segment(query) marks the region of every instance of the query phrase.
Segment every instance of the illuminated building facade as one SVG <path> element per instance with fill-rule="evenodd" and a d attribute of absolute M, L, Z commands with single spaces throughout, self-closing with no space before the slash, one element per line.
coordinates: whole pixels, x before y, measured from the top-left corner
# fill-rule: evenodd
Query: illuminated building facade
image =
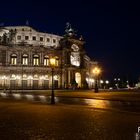
<path fill-rule="evenodd" d="M 70 88 L 87 88 L 92 86 L 94 81 L 93 78 L 92 70 L 95 65 L 97 65 L 97 62 L 92 61 L 87 55 L 84 49 L 84 41 L 82 37 L 78 38 L 75 34 L 69 23 L 66 28 L 66 33 L 64 36 L 60 36 L 36 31 L 36 30 L 29 26 L 15 26 L 1 27 L 0 30 L 0 88 L 3 89 L 51 89 L 51 70 L 50 63 L 49 59 L 53 57 L 55 58 L 54 80 L 54 87 L 59 89 Z"/>

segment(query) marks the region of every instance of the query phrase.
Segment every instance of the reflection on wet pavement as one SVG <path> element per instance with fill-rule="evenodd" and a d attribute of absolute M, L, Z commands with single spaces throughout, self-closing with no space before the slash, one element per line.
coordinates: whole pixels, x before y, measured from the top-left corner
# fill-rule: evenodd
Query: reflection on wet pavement
<path fill-rule="evenodd" d="M 109 100 L 93 99 L 77 98 L 73 97 L 75 98 L 67 97 L 55 97 L 55 102 L 58 103 L 64 104 L 79 105 L 84 105 L 96 108 L 106 109 L 110 109 L 110 108 L 122 110 L 134 112 L 140 112 L 140 102 L 136 101 L 138 102 L 133 101 L 129 102 L 130 101 L 113 101 Z M 22 99 L 30 101 L 36 101 L 49 104 L 50 102 L 51 96 L 38 95 L 26 94 L 20 94 L 14 93 L 10 94 L 2 92 L 0 93 L 0 97 L 5 98 L 10 98 L 18 100 L 22 100 Z"/>

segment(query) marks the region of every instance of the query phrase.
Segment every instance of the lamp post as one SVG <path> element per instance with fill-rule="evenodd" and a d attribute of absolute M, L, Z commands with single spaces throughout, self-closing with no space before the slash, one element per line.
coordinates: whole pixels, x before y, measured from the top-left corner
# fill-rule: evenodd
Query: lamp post
<path fill-rule="evenodd" d="M 95 88 L 94 92 L 97 93 L 98 93 L 98 75 L 99 75 L 101 71 L 100 68 L 96 67 L 93 69 L 93 73 L 95 76 Z"/>
<path fill-rule="evenodd" d="M 54 93 L 54 85 L 53 78 L 54 72 L 54 68 L 56 64 L 56 59 L 54 58 L 50 58 L 50 64 L 52 71 L 52 86 L 51 99 L 51 104 L 55 104 Z"/>

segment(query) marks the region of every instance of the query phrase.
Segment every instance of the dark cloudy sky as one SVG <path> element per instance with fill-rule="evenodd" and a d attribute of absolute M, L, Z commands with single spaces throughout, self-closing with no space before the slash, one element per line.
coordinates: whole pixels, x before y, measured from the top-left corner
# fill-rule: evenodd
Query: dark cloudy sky
<path fill-rule="evenodd" d="M 0 1 L 0 23 L 4 23 L 6 27 L 6 25 L 25 25 L 26 20 L 29 20 L 30 25 L 39 30 L 57 34 L 62 35 L 64 34 L 65 23 L 70 22 L 77 31 L 80 36 L 82 34 L 86 42 L 85 47 L 88 55 L 94 59 L 100 62 L 103 70 L 103 75 L 106 77 L 118 77 L 122 76 L 133 77 L 138 77 L 140 74 L 140 16 L 139 3 L 133 1 L 129 2 L 126 0 L 63 0 L 42 0 L 38 1 L 32 0 L 26 0 L 22 1 L 17 0 L 7 1 Z"/>

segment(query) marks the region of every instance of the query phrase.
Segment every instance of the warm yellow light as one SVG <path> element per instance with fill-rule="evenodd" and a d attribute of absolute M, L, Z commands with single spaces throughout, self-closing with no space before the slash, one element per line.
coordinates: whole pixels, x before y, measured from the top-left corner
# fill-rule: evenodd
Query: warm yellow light
<path fill-rule="evenodd" d="M 15 74 L 12 74 L 12 78 L 15 78 L 16 77 Z"/>
<path fill-rule="evenodd" d="M 28 79 L 33 79 L 33 76 L 29 75 L 31 76 L 28 76 Z"/>
<path fill-rule="evenodd" d="M 55 61 L 56 63 L 55 58 L 50 58 L 50 64 L 51 66 L 55 66 Z"/>
<path fill-rule="evenodd" d="M 15 78 L 18 79 L 22 78 L 21 77 L 17 75 Z"/>
<path fill-rule="evenodd" d="M 7 79 L 7 77 L 5 75 L 1 78 L 3 79 Z"/>
<path fill-rule="evenodd" d="M 107 80 L 104 82 L 107 84 L 109 84 L 109 81 Z"/>
<path fill-rule="evenodd" d="M 100 74 L 101 71 L 100 68 L 96 67 L 93 69 L 93 73 L 96 75 Z"/>
<path fill-rule="evenodd" d="M 100 83 L 103 84 L 105 82 L 102 80 L 100 80 Z"/>
<path fill-rule="evenodd" d="M 45 76 L 40 76 L 40 79 L 43 80 L 45 79 Z"/>

